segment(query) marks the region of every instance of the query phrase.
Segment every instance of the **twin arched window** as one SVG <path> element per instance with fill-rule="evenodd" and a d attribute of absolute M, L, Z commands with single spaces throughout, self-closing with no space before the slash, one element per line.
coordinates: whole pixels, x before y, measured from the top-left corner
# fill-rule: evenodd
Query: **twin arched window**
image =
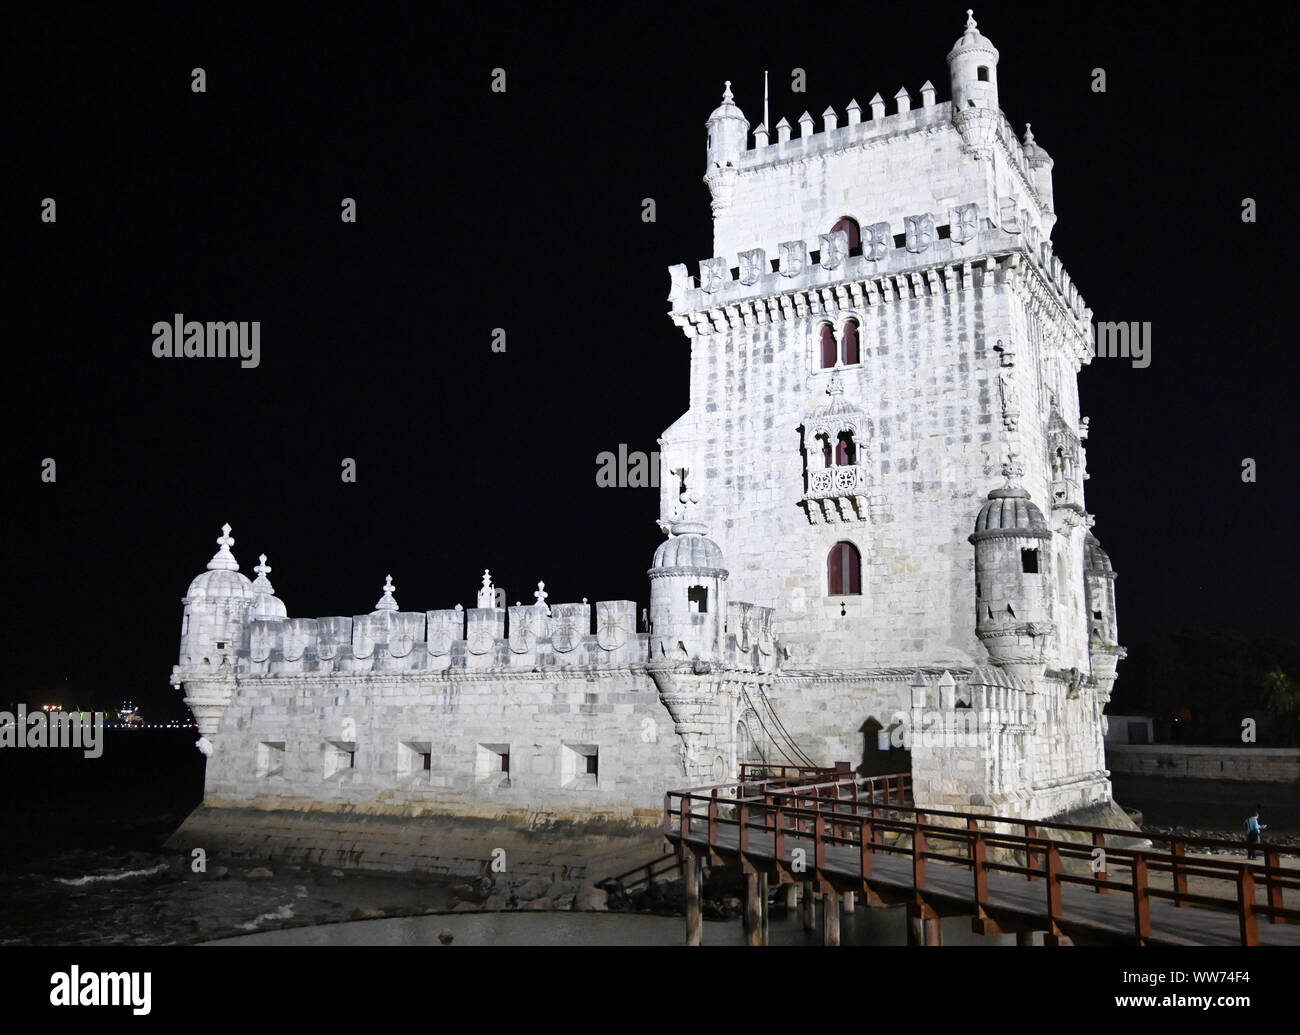
<path fill-rule="evenodd" d="M 839 434 L 833 446 L 828 436 L 823 445 L 823 453 L 824 467 L 839 467 L 857 465 L 857 451 L 852 432 L 845 431 Z"/>
<path fill-rule="evenodd" d="M 845 366 L 860 363 L 859 334 L 859 326 L 856 319 L 848 319 L 843 324 L 838 340 L 833 325 L 824 322 L 820 329 L 820 364 L 822 369 L 834 368 L 838 357 Z"/>
<path fill-rule="evenodd" d="M 835 544 L 828 555 L 827 562 L 828 596 L 861 595 L 861 560 L 859 550 L 851 543 L 844 540 Z"/>

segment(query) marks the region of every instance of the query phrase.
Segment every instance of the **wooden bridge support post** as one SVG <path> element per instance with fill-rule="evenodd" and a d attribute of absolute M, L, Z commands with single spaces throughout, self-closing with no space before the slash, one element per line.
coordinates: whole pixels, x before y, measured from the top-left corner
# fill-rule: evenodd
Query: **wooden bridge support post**
<path fill-rule="evenodd" d="M 686 893 L 686 945 L 697 946 L 701 945 L 702 929 L 702 867 L 698 856 L 693 851 L 687 850 L 683 862 L 683 875 Z"/>
<path fill-rule="evenodd" d="M 805 882 L 801 894 L 803 929 L 808 932 L 816 928 L 816 895 L 812 882 Z"/>
<path fill-rule="evenodd" d="M 924 918 L 924 945 L 929 946 L 939 946 L 942 944 L 941 923 L 940 917 L 935 916 Z"/>
<path fill-rule="evenodd" d="M 823 896 L 822 935 L 824 946 L 838 946 L 840 942 L 840 910 L 839 893 L 832 889 L 826 891 Z"/>
<path fill-rule="evenodd" d="M 930 910 L 919 903 L 908 904 L 908 946 L 941 946 L 941 919 Z"/>
<path fill-rule="evenodd" d="M 770 945 L 770 892 L 767 872 L 759 874 L 759 894 L 761 910 L 761 945 Z"/>
<path fill-rule="evenodd" d="M 909 947 L 924 945 L 924 933 L 923 922 L 919 906 L 909 905 L 907 911 L 908 938 L 907 943 Z"/>
<path fill-rule="evenodd" d="M 842 898 L 842 903 L 845 913 L 852 914 L 856 907 L 856 898 L 854 892 L 844 892 Z"/>
<path fill-rule="evenodd" d="M 788 910 L 793 910 L 798 906 L 800 897 L 799 893 L 800 889 L 798 883 L 789 883 L 784 885 L 785 893 L 785 905 Z"/>
<path fill-rule="evenodd" d="M 763 911 L 760 896 L 760 879 L 758 873 L 745 873 L 745 898 L 743 918 L 746 935 L 746 944 L 751 946 L 763 944 L 762 936 L 763 930 Z"/>

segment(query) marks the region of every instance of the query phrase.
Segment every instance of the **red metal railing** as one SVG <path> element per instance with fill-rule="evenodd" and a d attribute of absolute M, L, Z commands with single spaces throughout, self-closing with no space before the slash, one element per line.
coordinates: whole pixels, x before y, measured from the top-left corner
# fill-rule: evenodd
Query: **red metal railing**
<path fill-rule="evenodd" d="M 1259 917 L 1273 923 L 1300 920 L 1300 911 L 1284 906 L 1284 889 L 1300 889 L 1300 871 L 1281 867 L 1283 856 L 1300 857 L 1300 847 L 1266 844 L 1257 846 L 1264 862 L 1187 855 L 1188 849 L 1241 848 L 1241 842 L 1209 838 L 1143 835 L 1115 829 L 909 806 L 909 775 L 823 780 L 824 771 L 804 771 L 814 782 L 800 783 L 800 775 L 669 792 L 665 797 L 664 835 L 677 842 L 679 856 L 687 849 L 683 841 L 705 835 L 710 850 L 751 852 L 754 830 L 772 836 L 772 858 L 784 861 L 787 837 L 811 842 L 811 869 L 824 870 L 828 846 L 856 847 L 864 884 L 871 875 L 874 854 L 910 856 L 915 894 L 924 897 L 929 862 L 966 867 L 970 871 L 975 915 L 985 917 L 987 908 L 999 909 L 988 898 L 989 873 L 1008 873 L 1042 881 L 1047 927 L 1056 935 L 1063 919 L 1062 892 L 1066 884 L 1087 887 L 1099 894 L 1122 891 L 1133 899 L 1133 933 L 1139 945 L 1152 938 L 1150 901 L 1167 899 L 1179 907 L 1195 906 L 1236 912 L 1241 945 L 1257 945 Z M 1188 892 L 1188 878 L 1199 877 L 1231 884 L 1230 896 Z M 1169 849 L 1119 847 L 1113 840 L 1139 838 L 1167 844 Z M 1085 838 L 1084 844 L 1045 836 L 1054 830 Z M 717 834 L 724 828 L 736 828 L 735 842 L 722 843 Z M 1065 860 L 1086 861 L 1085 872 L 1072 872 L 1064 867 Z M 1154 874 L 1170 874 L 1170 888 L 1152 886 Z M 1256 903 L 1256 881 L 1263 879 L 1266 902 Z M 1129 881 L 1115 880 L 1114 870 L 1128 871 Z M 995 861 L 989 854 L 994 850 L 1013 861 Z"/>

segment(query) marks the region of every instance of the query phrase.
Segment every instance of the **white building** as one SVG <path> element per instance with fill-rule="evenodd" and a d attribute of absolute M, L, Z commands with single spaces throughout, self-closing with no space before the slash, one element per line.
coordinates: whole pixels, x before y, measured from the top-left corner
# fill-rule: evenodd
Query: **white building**
<path fill-rule="evenodd" d="M 657 821 L 665 789 L 731 779 L 740 761 L 849 763 L 863 771 L 909 764 L 920 804 L 1039 817 L 1113 810 L 1103 752 L 1104 716 L 1119 659 L 1112 571 L 1084 507 L 1086 419 L 1080 417 L 1076 375 L 1092 357 L 1090 313 L 1053 250 L 1052 160 L 1028 132 L 1020 139 L 998 108 L 998 52 L 971 20 L 947 57 L 951 101 L 938 102 L 933 85 L 845 110 L 753 130 L 728 91 L 707 122 L 706 181 L 712 196 L 715 256 L 671 269 L 670 317 L 691 342 L 690 406 L 662 436 L 661 526 L 667 535 L 649 570 L 649 628 L 638 630 L 636 602 L 549 603 L 541 585 L 533 605 L 497 609 L 487 573 L 476 609 L 400 611 L 391 582 L 370 614 L 291 620 L 269 584 L 264 557 L 255 583 L 239 574 L 226 528 L 216 555 L 186 594 L 180 661 L 172 675 L 196 715 L 208 753 L 207 806 L 351 812 Z"/>

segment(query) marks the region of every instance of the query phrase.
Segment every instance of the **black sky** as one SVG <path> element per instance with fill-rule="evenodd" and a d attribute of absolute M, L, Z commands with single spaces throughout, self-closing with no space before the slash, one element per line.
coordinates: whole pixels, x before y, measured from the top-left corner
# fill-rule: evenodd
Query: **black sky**
<path fill-rule="evenodd" d="M 486 566 L 514 603 L 544 578 L 553 601 L 649 597 L 645 572 L 658 539 L 656 490 L 596 488 L 596 454 L 623 444 L 646 451 L 687 406 L 689 344 L 667 317 L 668 266 L 711 254 L 703 124 L 728 78 L 752 125 L 761 119 L 763 69 L 772 70 L 772 121 L 884 96 L 931 81 L 949 99 L 945 56 L 965 24 L 959 4 L 679 5 L 574 11 L 482 3 L 458 10 L 277 8 L 278 15 L 141 9 L 96 17 L 29 11 L 10 23 L 11 190 L 4 195 L 9 276 L 4 472 L 10 518 L 4 549 L 8 700 L 33 700 L 61 684 L 162 709 L 179 636 L 180 599 L 228 520 L 245 573 L 267 551 L 276 588 L 294 616 L 366 613 L 391 571 L 404 610 L 468 605 Z M 1295 332 L 1283 322 L 1295 309 L 1294 93 L 1290 41 L 1264 9 L 1181 6 L 1161 11 L 1093 4 L 977 7 L 980 28 L 998 45 L 1001 106 L 1055 158 L 1056 249 L 1098 319 L 1151 321 L 1154 362 L 1146 369 L 1101 359 L 1081 374 L 1083 412 L 1090 416 L 1088 507 L 1117 568 L 1121 639 L 1197 624 L 1290 635 L 1296 627 Z M 154 358 L 151 325 L 179 312 L 192 319 L 261 321 L 262 364 Z M 339 221 L 342 197 L 357 198 L 359 223 Z M 40 222 L 41 198 L 57 199 L 58 224 Z M 807 94 L 790 94 L 792 68 L 807 69 Z M 1259 223 L 1242 224 L 1242 198 L 1257 198 Z M 358 483 L 341 483 L 341 458 L 357 459 Z M 192 67 L 207 70 L 207 94 L 190 92 Z M 57 459 L 57 483 L 40 482 L 42 458 Z M 641 198 L 657 199 L 657 223 L 641 222 Z M 1258 461 L 1258 483 L 1242 484 L 1242 458 Z M 506 94 L 489 91 L 494 67 L 507 70 Z M 507 352 L 490 351 L 492 328 L 507 329 Z M 1095 67 L 1107 70 L 1107 93 L 1090 90 Z"/>

